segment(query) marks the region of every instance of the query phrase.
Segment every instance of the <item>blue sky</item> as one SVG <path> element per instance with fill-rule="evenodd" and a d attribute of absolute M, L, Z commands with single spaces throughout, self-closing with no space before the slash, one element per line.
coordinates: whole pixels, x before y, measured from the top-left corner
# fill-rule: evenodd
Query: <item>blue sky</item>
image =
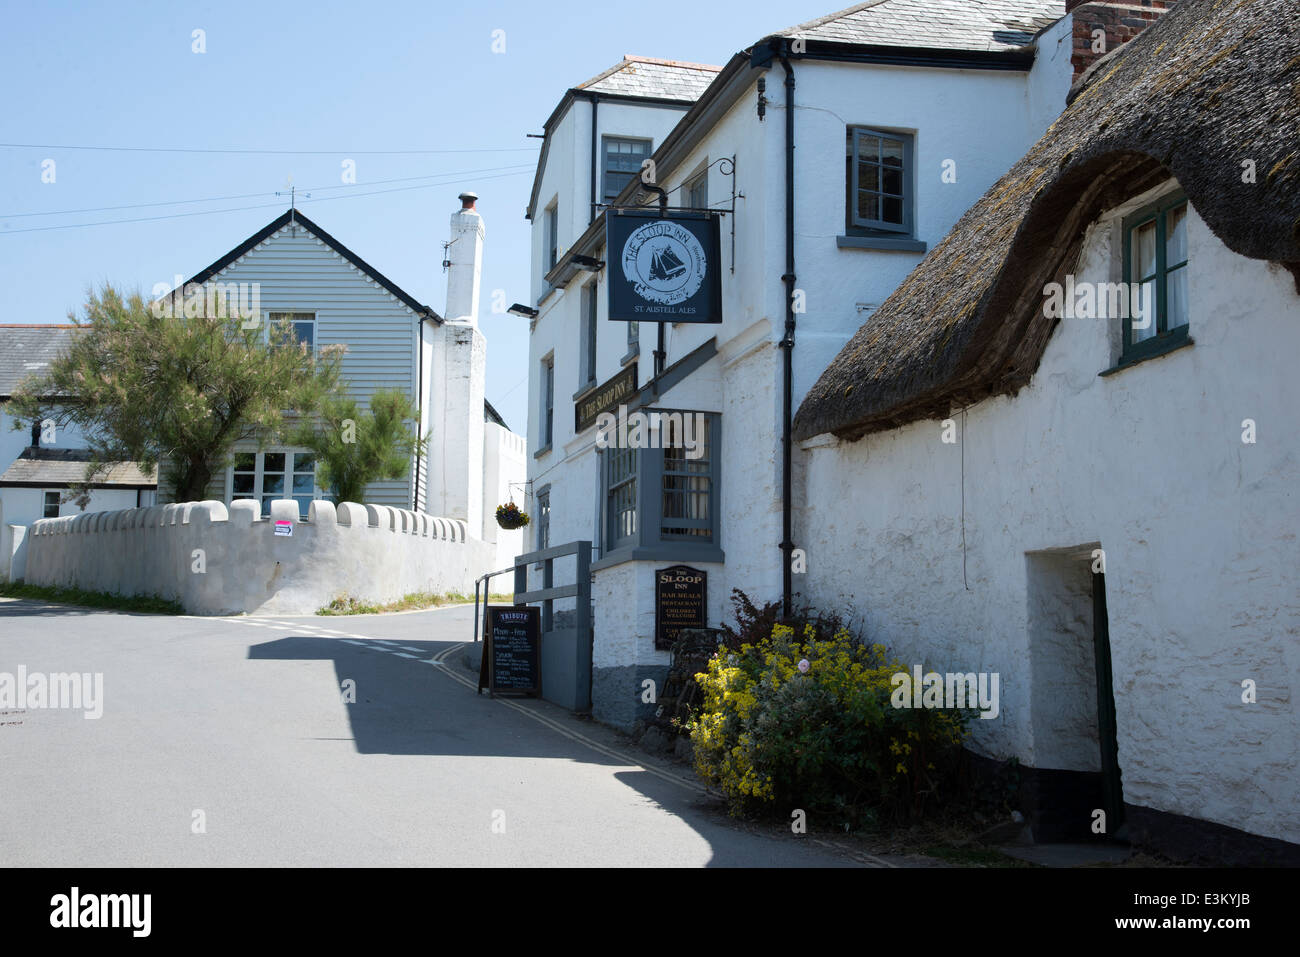
<path fill-rule="evenodd" d="M 529 279 L 527 201 L 539 142 L 524 135 L 538 132 L 565 90 L 631 54 L 718 64 L 767 33 L 835 10 L 835 1 L 784 0 L 617 2 L 401 3 L 222 3 L 71 3 L 9 4 L 0 27 L 1 143 L 35 145 L 0 148 L 0 277 L 4 323 L 60 323 L 83 303 L 87 288 L 107 280 L 148 293 L 155 284 L 196 273 L 287 209 L 287 199 L 273 195 L 288 182 L 314 194 L 299 207 L 352 250 L 418 299 L 442 310 L 445 294 L 440 249 L 459 191 L 474 189 L 487 226 L 483 282 L 484 314 L 493 289 L 504 289 L 508 302 L 527 301 Z M 481 323 L 488 340 L 488 396 L 517 432 L 526 425 L 527 320 L 485 314 Z M 73 146 L 326 152 L 240 154 L 83 150 Z M 356 161 L 357 186 L 341 187 L 341 162 Z M 505 30 L 505 54 L 492 53 L 493 30 Z M 55 183 L 42 183 L 42 162 L 55 159 Z M 204 30 L 206 53 L 192 52 L 195 29 Z M 83 224 L 167 216 L 152 221 L 90 226 Z M 211 202 L 145 206 L 201 198 Z M 471 151 L 402 155 L 415 150 Z"/>

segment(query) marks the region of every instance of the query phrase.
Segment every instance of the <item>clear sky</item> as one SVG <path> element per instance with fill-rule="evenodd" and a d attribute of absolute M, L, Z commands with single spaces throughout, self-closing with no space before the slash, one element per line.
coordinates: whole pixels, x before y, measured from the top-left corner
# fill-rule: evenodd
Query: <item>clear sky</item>
<path fill-rule="evenodd" d="M 631 54 L 716 64 L 770 32 L 837 10 L 836 0 L 659 0 L 655 2 L 346 2 L 149 2 L 29 3 L 0 0 L 0 143 L 30 146 L 0 146 L 0 278 L 4 323 L 58 323 L 82 305 L 87 288 L 105 281 L 148 294 L 155 284 L 196 273 L 283 212 L 288 198 L 274 195 L 292 178 L 308 216 L 418 300 L 443 310 L 445 289 L 441 250 L 460 191 L 475 190 L 487 228 L 481 324 L 488 341 L 487 395 L 514 430 L 523 432 L 526 418 L 527 320 L 487 314 L 492 290 L 503 289 L 507 302 L 528 301 L 530 224 L 524 218 L 539 142 L 533 138 L 566 90 Z M 356 185 L 341 184 L 344 159 L 356 161 Z M 495 30 L 505 30 L 505 53 L 492 52 Z M 41 182 L 45 159 L 54 159 L 54 183 Z M 194 53 L 194 30 L 202 30 L 206 53 Z M 258 152 L 157 152 L 159 148 Z"/>

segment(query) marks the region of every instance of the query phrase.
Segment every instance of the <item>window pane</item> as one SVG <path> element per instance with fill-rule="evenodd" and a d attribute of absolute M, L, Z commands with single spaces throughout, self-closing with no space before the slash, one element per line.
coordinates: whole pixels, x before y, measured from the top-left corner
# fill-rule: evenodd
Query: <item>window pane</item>
<path fill-rule="evenodd" d="M 294 496 L 294 500 L 299 504 L 299 516 L 300 520 L 306 520 L 310 504 L 313 499 L 311 495 L 305 496 Z"/>
<path fill-rule="evenodd" d="M 903 193 L 903 175 L 901 169 L 884 168 L 883 173 L 883 192 L 900 197 Z"/>
<path fill-rule="evenodd" d="M 304 494 L 310 497 L 314 491 L 314 475 L 310 474 L 295 474 L 293 477 L 293 490 L 295 497 L 300 494 Z"/>
<path fill-rule="evenodd" d="M 263 479 L 263 492 L 267 494 L 281 494 L 284 490 L 284 474 L 278 474 L 266 473 Z"/>
<path fill-rule="evenodd" d="M 879 196 L 877 194 L 859 190 L 857 204 L 859 218 L 867 220 L 880 220 Z"/>
<path fill-rule="evenodd" d="M 264 457 L 264 471 L 268 473 L 275 472 L 284 472 L 285 468 L 285 453 L 266 453 Z"/>
<path fill-rule="evenodd" d="M 1184 266 L 1167 273 L 1167 328 L 1171 329 L 1188 324 L 1188 268 Z"/>
<path fill-rule="evenodd" d="M 867 162 L 878 163 L 880 154 L 880 139 L 874 135 L 863 133 L 858 133 L 856 140 L 857 159 L 861 162 Z"/>
<path fill-rule="evenodd" d="M 234 473 L 232 481 L 232 491 L 234 495 L 247 496 L 252 495 L 254 491 L 254 482 L 255 476 L 250 473 Z"/>
<path fill-rule="evenodd" d="M 1131 236 L 1132 259 L 1132 280 L 1138 282 L 1154 277 L 1156 270 L 1156 222 L 1152 221 L 1135 229 Z"/>
<path fill-rule="evenodd" d="M 314 334 L 315 324 L 311 322 L 298 321 L 294 323 L 294 334 L 297 341 L 304 343 L 311 347 L 314 345 Z"/>
<path fill-rule="evenodd" d="M 300 473 L 313 474 L 315 467 L 315 458 L 314 454 L 300 453 L 295 453 L 293 466 L 295 473 Z"/>
<path fill-rule="evenodd" d="M 880 167 L 873 163 L 865 162 L 860 162 L 858 166 L 858 187 L 863 190 L 880 191 Z"/>
<path fill-rule="evenodd" d="M 886 222 L 894 224 L 902 225 L 903 221 L 903 204 L 901 198 L 885 196 L 883 200 L 883 214 L 881 218 Z"/>
<path fill-rule="evenodd" d="M 1138 301 L 1133 307 L 1131 343 L 1135 344 L 1151 337 L 1157 333 L 1155 315 L 1156 303 L 1154 279 L 1142 283 Z"/>
<path fill-rule="evenodd" d="M 251 472 L 255 470 L 255 457 L 254 453 L 235 453 L 233 461 L 233 466 L 236 471 L 246 471 Z"/>
<path fill-rule="evenodd" d="M 1186 230 L 1187 206 L 1184 204 L 1166 213 L 1166 260 L 1167 268 L 1179 265 L 1187 260 L 1187 237 Z"/>
<path fill-rule="evenodd" d="M 886 166 L 903 167 L 903 161 L 904 143 L 899 140 L 885 138 L 881 142 L 881 163 Z"/>

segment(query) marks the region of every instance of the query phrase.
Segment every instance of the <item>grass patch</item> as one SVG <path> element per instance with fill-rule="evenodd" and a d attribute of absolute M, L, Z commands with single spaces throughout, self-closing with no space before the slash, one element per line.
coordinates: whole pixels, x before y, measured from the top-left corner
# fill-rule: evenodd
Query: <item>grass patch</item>
<path fill-rule="evenodd" d="M 376 604 L 345 595 L 335 599 L 317 611 L 316 615 L 329 616 L 364 615 L 419 610 L 473 602 L 473 596 L 456 592 L 440 593 L 418 592 L 408 594 L 399 600 L 383 604 Z M 513 604 L 513 594 L 498 594 L 488 596 L 489 603 Z"/>
<path fill-rule="evenodd" d="M 64 587 L 31 585 L 22 583 L 0 583 L 0 597 L 40 600 L 55 603 L 110 610 L 155 614 L 180 615 L 185 613 L 180 603 L 154 596 L 129 596 Z"/>

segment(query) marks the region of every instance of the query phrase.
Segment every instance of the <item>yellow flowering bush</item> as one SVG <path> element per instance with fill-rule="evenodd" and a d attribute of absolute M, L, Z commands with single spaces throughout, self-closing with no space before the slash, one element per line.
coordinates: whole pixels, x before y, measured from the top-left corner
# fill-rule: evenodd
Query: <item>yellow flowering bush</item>
<path fill-rule="evenodd" d="M 733 647 L 722 647 L 696 679 L 704 698 L 689 724 L 697 774 L 723 790 L 734 812 L 799 808 L 850 826 L 906 818 L 923 811 L 927 802 L 948 792 L 968 712 L 891 707 L 892 676 L 910 668 L 888 656 L 883 645 L 859 642 L 842 625 L 831 631 L 820 620 L 771 625 L 768 637 Z"/>

